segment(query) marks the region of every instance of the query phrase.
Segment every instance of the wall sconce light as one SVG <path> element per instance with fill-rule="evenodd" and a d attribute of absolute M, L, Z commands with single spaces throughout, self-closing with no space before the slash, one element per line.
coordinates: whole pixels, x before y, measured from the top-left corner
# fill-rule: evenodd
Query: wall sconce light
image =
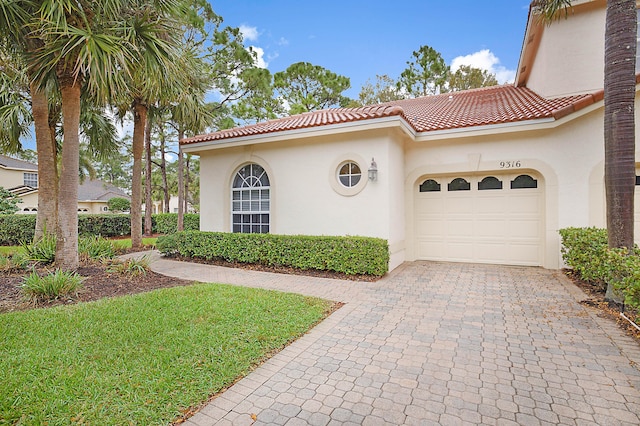
<path fill-rule="evenodd" d="M 377 168 L 377 164 L 373 158 L 370 166 L 368 170 L 368 176 L 369 180 L 374 181 L 378 180 L 377 179 L 378 170 Z"/>

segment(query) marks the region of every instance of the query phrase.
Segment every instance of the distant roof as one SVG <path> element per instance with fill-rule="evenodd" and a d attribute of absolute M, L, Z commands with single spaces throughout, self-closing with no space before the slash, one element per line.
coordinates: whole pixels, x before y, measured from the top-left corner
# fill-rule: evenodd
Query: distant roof
<path fill-rule="evenodd" d="M 78 185 L 78 201 L 95 201 L 100 200 L 107 201 L 112 198 L 119 197 L 129 199 L 131 198 L 121 189 L 108 183 L 98 180 L 90 180 L 88 179 Z"/>
<path fill-rule="evenodd" d="M 525 87 L 516 87 L 512 85 L 502 85 L 390 102 L 366 107 L 329 109 L 300 114 L 255 124 L 192 137 L 182 140 L 183 145 L 241 137 L 274 133 L 285 131 L 395 116 L 401 116 L 418 133 L 524 121 L 546 118 L 558 119 L 603 99 L 603 91 L 587 94 L 548 99 L 542 97 Z"/>
<path fill-rule="evenodd" d="M 14 195 L 18 196 L 22 196 L 30 194 L 39 191 L 37 190 L 39 189 L 24 185 L 20 185 L 15 187 L 9 188 L 7 190 Z"/>
<path fill-rule="evenodd" d="M 38 171 L 38 165 L 26 161 L 15 159 L 4 155 L 0 155 L 0 167 L 14 169 L 27 170 L 31 170 Z"/>

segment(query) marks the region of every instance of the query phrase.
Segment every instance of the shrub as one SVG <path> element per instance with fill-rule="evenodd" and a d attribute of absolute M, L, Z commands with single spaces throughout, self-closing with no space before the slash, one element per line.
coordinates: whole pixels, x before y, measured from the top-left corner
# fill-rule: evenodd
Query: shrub
<path fill-rule="evenodd" d="M 40 276 L 34 271 L 24 279 L 22 286 L 23 293 L 31 300 L 34 301 L 53 300 L 65 295 L 75 294 L 81 288 L 83 277 L 74 272 L 67 272 L 58 269 L 54 272 L 44 276 Z"/>
<path fill-rule="evenodd" d="M 613 285 L 615 289 L 621 292 L 626 304 L 635 308 L 640 308 L 640 255 L 636 246 L 630 255 L 626 249 L 617 248 L 613 249 L 608 249 L 607 234 L 606 229 L 592 228 L 567 228 L 559 230 L 562 240 L 562 255 L 566 264 L 579 274 L 580 278 L 598 287 L 602 290 L 606 289 L 608 283 Z"/>
<path fill-rule="evenodd" d="M 21 199 L 3 187 L 0 186 L 0 214 L 13 214 L 19 210 L 17 205 L 20 203 Z"/>
<path fill-rule="evenodd" d="M 28 215 L 17 214 L 13 215 L 0 215 L 0 245 L 19 245 L 26 241 L 32 241 L 34 236 L 36 219 L 36 215 Z"/>
<path fill-rule="evenodd" d="M 98 236 L 93 236 L 89 237 L 83 237 L 79 239 L 78 246 L 78 251 L 81 258 L 85 260 L 91 259 L 92 260 L 105 260 L 114 258 L 116 254 L 116 249 L 113 242 L 102 237 Z"/>
<path fill-rule="evenodd" d="M 7 272 L 12 272 L 26 269 L 29 264 L 29 260 L 26 254 L 22 252 L 18 252 L 8 255 L 0 254 L 0 271 Z"/>
<path fill-rule="evenodd" d="M 78 220 L 78 227 L 79 235 L 99 236 L 106 237 L 130 235 L 130 216 L 126 214 L 80 214 Z M 26 241 L 32 241 L 34 237 L 36 219 L 36 215 L 0 215 L 0 245 L 19 245 Z M 153 233 L 168 234 L 176 232 L 177 228 L 177 213 L 172 213 L 152 215 Z M 184 230 L 199 230 L 199 214 L 184 214 Z"/>
<path fill-rule="evenodd" d="M 129 200 L 125 198 L 119 197 L 115 197 L 108 200 L 107 205 L 110 211 L 115 212 L 120 212 L 129 211 L 131 204 Z"/>
<path fill-rule="evenodd" d="M 161 234 L 171 234 L 177 232 L 177 213 L 161 213 L 152 215 L 152 220 L 153 232 Z M 199 230 L 199 214 L 185 214 L 183 218 L 183 226 L 185 231 L 195 231 Z"/>
<path fill-rule="evenodd" d="M 79 235 L 86 235 L 108 237 L 117 236 L 130 235 L 131 231 L 130 222 L 130 216 L 127 214 L 81 214 L 78 219 L 78 227 Z"/>
<path fill-rule="evenodd" d="M 593 227 L 587 228 L 577 228 L 572 227 L 561 229 L 559 232 L 562 239 L 562 246 L 561 253 L 566 264 L 571 267 L 580 275 L 583 280 L 588 281 L 602 289 L 606 288 L 607 279 L 609 273 L 608 264 L 606 263 L 608 246 L 606 229 L 601 229 Z"/>
<path fill-rule="evenodd" d="M 39 240 L 31 244 L 23 243 L 22 246 L 29 260 L 45 264 L 50 264 L 55 261 L 56 243 L 56 239 L 55 235 L 49 235 L 44 236 Z"/>
<path fill-rule="evenodd" d="M 303 270 L 328 270 L 352 275 L 361 274 L 380 276 L 385 274 L 388 270 L 389 257 L 388 244 L 386 240 L 364 237 L 344 237 L 256 234 L 223 233 L 192 231 L 184 231 L 158 238 L 157 249 L 165 255 L 178 255 L 208 260 L 221 259 L 231 262 L 262 264 L 269 266 L 280 266 L 291 267 Z"/>
<path fill-rule="evenodd" d="M 108 272 L 113 272 L 121 274 L 127 274 L 134 277 L 144 275 L 151 269 L 149 265 L 150 261 L 146 255 L 141 258 L 130 258 L 120 262 L 116 262 L 109 267 Z"/>

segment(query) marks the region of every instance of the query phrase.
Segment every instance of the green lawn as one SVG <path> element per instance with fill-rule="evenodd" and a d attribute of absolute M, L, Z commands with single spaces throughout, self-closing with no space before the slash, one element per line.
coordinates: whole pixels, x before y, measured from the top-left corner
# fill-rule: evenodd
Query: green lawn
<path fill-rule="evenodd" d="M 40 425 L 77 424 L 115 425 L 130 424 L 148 425 L 169 423 L 188 407 L 198 404 L 248 372 L 271 352 L 303 334 L 326 315 L 332 302 L 291 294 L 216 284 L 196 284 L 192 286 L 166 289 L 136 295 L 62 307 L 0 314 L 0 370 L 2 377 L 0 391 L 0 424 Z"/>
<path fill-rule="evenodd" d="M 0 246 L 0 254 L 7 255 L 9 255 L 17 251 L 21 250 L 23 249 L 19 246 Z"/>
<path fill-rule="evenodd" d="M 130 238 L 128 239 L 114 239 L 112 240 L 117 249 L 124 249 L 131 248 L 131 240 Z M 155 238 L 143 238 L 142 241 L 143 245 L 148 246 L 155 246 L 157 239 L 157 238 L 153 237 Z"/>

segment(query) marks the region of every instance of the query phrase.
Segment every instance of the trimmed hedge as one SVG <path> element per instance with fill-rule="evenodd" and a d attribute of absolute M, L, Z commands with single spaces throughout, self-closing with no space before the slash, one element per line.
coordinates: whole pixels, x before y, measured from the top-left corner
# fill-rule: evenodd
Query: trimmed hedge
<path fill-rule="evenodd" d="M 126 214 L 79 214 L 78 223 L 79 235 L 88 236 L 99 236 L 108 237 L 130 235 L 130 216 Z M 35 229 L 36 215 L 0 215 L 0 245 L 18 245 L 24 242 L 29 242 L 33 240 Z M 177 213 L 152 215 L 153 232 L 164 234 L 176 232 L 177 226 Z M 199 214 L 186 214 L 184 218 L 184 226 L 186 230 L 199 230 Z"/>
<path fill-rule="evenodd" d="M 130 222 L 130 216 L 127 214 L 83 214 L 78 216 L 78 226 L 79 234 L 85 236 L 101 236 L 106 237 L 130 235 L 131 231 Z"/>
<path fill-rule="evenodd" d="M 171 234 L 177 232 L 177 213 L 162 213 L 152 215 L 152 226 L 155 233 L 164 234 Z M 199 214 L 185 214 L 183 220 L 183 226 L 185 231 L 195 231 L 199 230 Z"/>
<path fill-rule="evenodd" d="M 637 246 L 633 248 L 633 252 L 630 255 L 626 249 L 608 249 L 607 230 L 592 227 L 588 228 L 564 228 L 559 231 L 562 241 L 562 255 L 565 263 L 576 271 L 582 279 L 604 290 L 610 282 L 624 297 L 625 304 L 640 309 L 640 253 Z"/>
<path fill-rule="evenodd" d="M 158 238 L 156 246 L 163 255 L 176 255 L 207 260 L 224 260 L 230 262 L 249 263 L 266 265 L 291 267 L 303 270 L 326 270 L 344 273 L 350 275 L 363 274 L 381 276 L 388 272 L 389 258 L 388 242 L 382 239 L 363 237 L 342 237 L 228 233 L 189 231 L 184 231 Z"/>
<path fill-rule="evenodd" d="M 0 215 L 0 245 L 19 245 L 25 241 L 32 241 L 34 236 L 36 219 L 36 215 L 20 215 L 13 214 L 9 215 Z"/>

